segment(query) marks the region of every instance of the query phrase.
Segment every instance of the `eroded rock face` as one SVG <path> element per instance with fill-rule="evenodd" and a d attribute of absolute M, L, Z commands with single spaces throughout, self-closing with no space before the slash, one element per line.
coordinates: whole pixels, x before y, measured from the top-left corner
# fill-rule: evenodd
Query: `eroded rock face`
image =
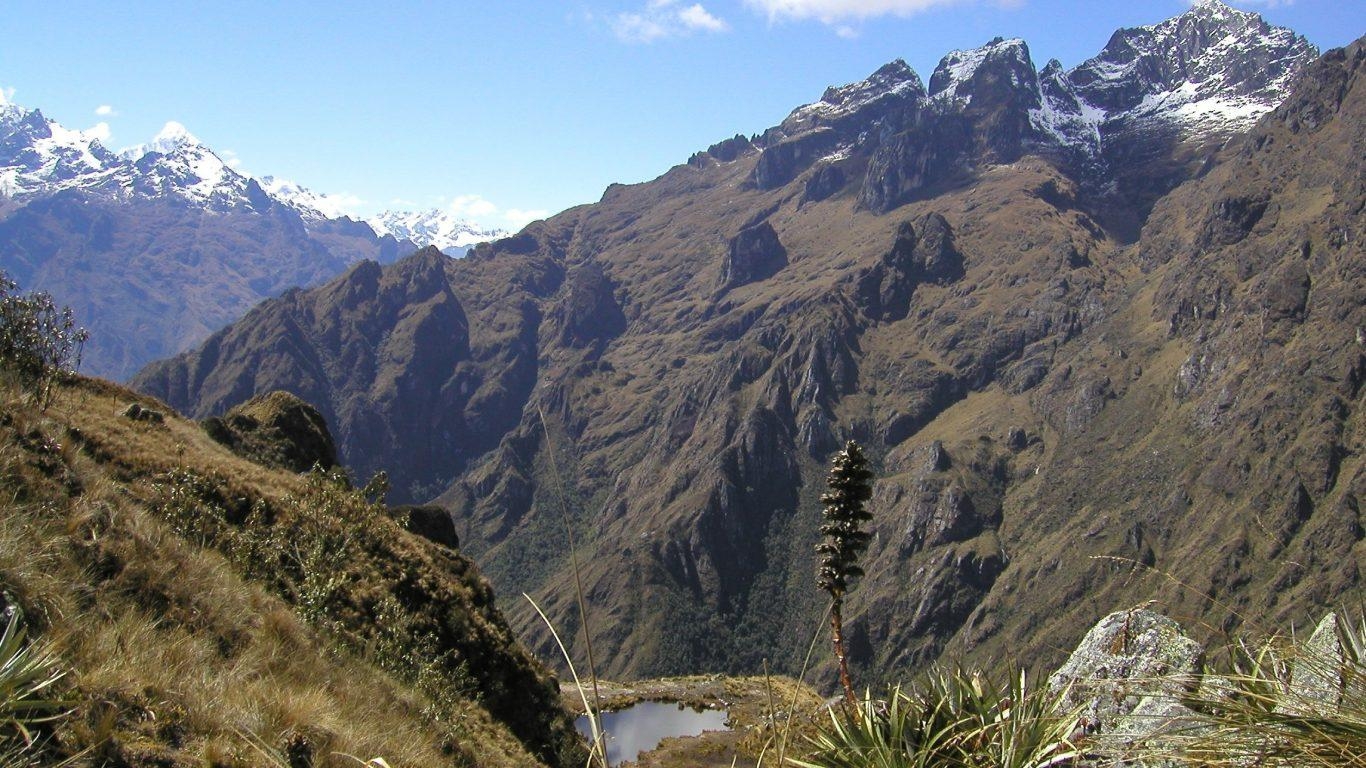
<path fill-rule="evenodd" d="M 836 148 L 841 138 L 834 130 L 821 129 L 769 146 L 765 148 L 754 168 L 751 181 L 761 190 L 776 189 L 793 180 L 799 173 Z"/>
<path fill-rule="evenodd" d="M 910 311 L 914 293 L 918 284 L 929 283 L 943 285 L 961 279 L 965 273 L 963 256 L 955 246 L 952 227 L 940 213 L 928 213 L 911 222 L 903 222 L 898 228 L 895 241 L 880 263 L 866 273 L 859 281 L 857 299 L 861 307 L 870 317 L 883 321 L 895 321 L 905 318 Z"/>
<path fill-rule="evenodd" d="M 567 279 L 568 291 L 563 304 L 558 311 L 561 343 L 569 347 L 582 348 L 602 344 L 623 331 L 626 325 L 626 319 L 614 295 L 614 285 L 599 265 L 589 262 L 571 271 Z"/>
<path fill-rule="evenodd" d="M 787 253 L 771 224 L 766 221 L 742 230 L 730 241 L 721 276 L 721 290 L 726 290 L 770 277 L 787 265 Z"/>

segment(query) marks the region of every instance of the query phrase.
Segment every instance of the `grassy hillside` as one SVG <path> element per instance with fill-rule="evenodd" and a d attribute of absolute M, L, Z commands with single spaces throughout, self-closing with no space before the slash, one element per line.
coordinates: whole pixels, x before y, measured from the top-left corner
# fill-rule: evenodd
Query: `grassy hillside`
<path fill-rule="evenodd" d="M 197 423 L 180 418 L 158 403 L 104 382 L 81 379 L 57 385 L 47 410 L 41 410 L 11 381 L 0 381 L 0 584 L 5 606 L 20 608 L 35 652 L 48 651 L 64 675 L 54 686 L 68 715 L 31 728 L 28 756 L 45 764 L 68 757 L 78 765 L 355 765 L 350 757 L 382 757 L 394 766 L 441 765 L 516 766 L 581 763 L 570 719 L 559 707 L 554 679 L 515 643 L 484 580 L 461 554 L 408 534 L 374 497 L 376 487 L 353 491 L 340 474 L 296 475 L 250 463 L 209 438 Z M 6 747 L 23 749 L 22 729 L 11 721 L 1 725 Z M 165 417 L 136 420 L 123 414 L 134 400 Z"/>

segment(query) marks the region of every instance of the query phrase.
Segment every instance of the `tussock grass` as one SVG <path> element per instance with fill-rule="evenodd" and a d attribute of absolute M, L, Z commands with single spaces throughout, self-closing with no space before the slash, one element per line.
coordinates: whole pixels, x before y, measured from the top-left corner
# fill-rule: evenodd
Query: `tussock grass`
<path fill-rule="evenodd" d="M 132 398 L 159 410 L 165 407 L 100 381 L 57 387 L 47 411 L 37 411 L 13 388 L 0 383 L 0 592 L 28 616 L 32 636 L 49 648 L 63 677 L 49 685 L 72 703 L 68 717 L 32 726 L 42 764 L 243 766 L 269 764 L 260 749 L 320 766 L 378 765 L 376 757 L 393 766 L 460 765 L 525 766 L 542 764 L 483 704 L 481 690 L 454 687 L 440 699 L 426 693 L 453 679 L 446 674 L 421 682 L 422 665 L 386 663 L 382 657 L 426 626 L 437 632 L 481 632 L 490 650 L 504 638 L 487 618 L 454 614 L 456 605 L 491 604 L 491 592 L 460 558 L 409 536 L 373 506 L 319 503 L 351 496 L 311 486 L 312 480 L 251 465 L 209 440 L 195 425 L 172 416 L 160 424 L 133 421 L 118 415 Z M 223 524 L 239 508 L 260 514 L 261 529 L 297 546 L 281 547 L 276 562 L 258 562 L 254 572 L 214 525 L 187 526 L 168 509 L 172 489 L 186 502 L 179 511 Z M 380 532 L 354 531 L 352 538 L 369 542 L 339 553 L 361 558 L 364 571 L 327 567 L 305 535 L 358 523 Z M 356 634 L 355 626 L 379 626 L 375 618 L 390 618 L 384 633 Z M 302 597 L 311 586 L 323 600 L 312 614 Z M 5 764 L 22 765 L 32 756 L 4 753 Z M 322 587 L 305 577 L 307 567 L 318 567 Z M 212 492 L 199 495 L 190 478 L 206 481 Z M 438 599 L 425 615 L 420 606 L 434 594 Z M 500 678 L 511 696 L 517 680 Z"/>
<path fill-rule="evenodd" d="M 1231 643 L 1224 669 L 1208 673 L 1199 692 L 1184 702 L 1197 712 L 1195 723 L 1178 742 L 1182 756 L 1193 764 L 1216 766 L 1266 765 L 1271 766 L 1366 766 L 1366 616 L 1351 623 L 1334 614 L 1312 638 L 1299 640 L 1274 636 L 1255 643 L 1244 641 Z"/>

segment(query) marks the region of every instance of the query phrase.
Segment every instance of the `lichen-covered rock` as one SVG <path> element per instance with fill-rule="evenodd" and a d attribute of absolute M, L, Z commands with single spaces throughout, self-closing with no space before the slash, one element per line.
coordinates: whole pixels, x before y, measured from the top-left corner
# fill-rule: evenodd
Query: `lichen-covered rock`
<path fill-rule="evenodd" d="M 1338 617 L 1336 613 L 1328 613 L 1319 623 L 1307 642 L 1300 647 L 1291 665 L 1289 693 L 1286 709 L 1297 712 L 1305 712 L 1337 708 L 1342 696 L 1343 676 L 1343 648 L 1338 636 Z"/>
<path fill-rule="evenodd" d="M 1175 702 L 1183 692 L 1193 689 L 1203 657 L 1203 647 L 1187 636 L 1175 621 L 1145 608 L 1134 608 L 1107 615 L 1086 635 L 1064 665 L 1050 678 L 1049 687 L 1055 691 L 1065 691 L 1065 706 L 1081 706 L 1088 726 L 1103 734 L 1115 732 L 1122 722 L 1127 732 L 1133 731 L 1140 722 L 1124 719 L 1136 712 L 1145 698 L 1155 697 Z"/>
<path fill-rule="evenodd" d="M 1170 695 L 1160 694 L 1142 698 L 1132 712 L 1117 718 L 1113 728 L 1098 739 L 1101 749 L 1111 760 L 1101 765 L 1125 766 L 1129 768 L 1179 768 L 1189 763 L 1176 757 L 1180 743 L 1189 739 L 1201 729 L 1202 723 L 1197 713 Z"/>

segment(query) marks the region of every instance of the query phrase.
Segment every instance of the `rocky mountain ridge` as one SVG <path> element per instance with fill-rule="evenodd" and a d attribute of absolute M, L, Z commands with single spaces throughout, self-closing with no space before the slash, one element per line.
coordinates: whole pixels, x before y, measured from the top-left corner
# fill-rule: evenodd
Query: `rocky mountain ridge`
<path fill-rule="evenodd" d="M 865 442 L 878 467 L 873 545 L 846 617 L 855 664 L 891 677 L 949 653 L 1049 661 L 1110 609 L 1144 590 L 1215 626 L 1254 614 L 1289 620 L 1359 590 L 1360 378 L 1361 276 L 1361 45 L 1310 62 L 1297 37 L 1274 34 L 1298 84 L 1241 137 L 1224 123 L 1183 122 L 1181 108 L 1104 114 L 1097 160 L 1031 123 L 1047 82 L 1069 84 L 1071 73 L 1034 71 L 1023 44 L 1004 40 L 944 60 L 927 88 L 905 64 L 891 63 L 863 82 L 831 90 L 759 137 L 724 140 L 647 184 L 609 187 L 599 203 L 570 210 L 451 262 L 429 250 L 387 268 L 363 264 L 327 286 L 266 303 L 195 351 L 141 372 L 136 385 L 197 416 L 221 412 L 255 393 L 284 387 L 319 405 L 352 467 L 390 467 L 396 493 L 439 500 L 502 594 L 533 593 L 567 636 L 578 634 L 562 531 L 568 523 L 584 546 L 594 643 L 621 677 L 705 670 L 752 670 L 801 657 L 823 609 L 810 581 L 825 461 L 845 438 Z M 1263 93 L 1281 72 L 1258 65 L 1266 82 L 1239 78 L 1266 31 L 1239 12 L 1203 2 L 1173 21 L 1112 37 L 1111 53 L 1168 30 L 1189 36 L 1185 80 L 1154 78 L 1135 65 L 1121 79 L 1143 93 L 1200 93 L 1217 57 L 1238 98 Z M 520 631 L 541 649 L 550 644 L 532 617 L 509 606 Z M 1146 568 L 1164 570 L 1217 602 L 1178 588 Z"/>

